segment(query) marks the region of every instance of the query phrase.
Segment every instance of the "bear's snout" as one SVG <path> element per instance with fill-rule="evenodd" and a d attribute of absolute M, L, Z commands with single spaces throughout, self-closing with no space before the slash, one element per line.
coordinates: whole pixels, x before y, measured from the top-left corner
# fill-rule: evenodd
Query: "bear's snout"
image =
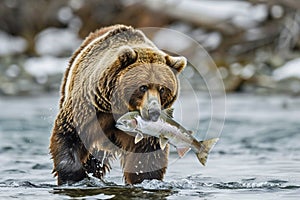
<path fill-rule="evenodd" d="M 144 95 L 148 97 L 144 104 L 143 105 L 140 110 L 141 115 L 143 119 L 148 120 L 154 121 L 154 122 L 158 120 L 160 116 L 161 112 L 161 105 L 159 100 L 157 96 L 149 94 Z"/>
<path fill-rule="evenodd" d="M 155 122 L 156 121 L 157 121 L 160 116 L 161 112 L 160 113 L 160 109 L 150 109 L 149 108 L 148 113 L 150 120 Z"/>
<path fill-rule="evenodd" d="M 156 121 L 157 121 L 160 116 L 161 113 L 160 104 L 157 99 L 158 98 L 151 98 L 153 99 L 149 99 L 148 108 L 148 115 L 150 120 L 155 122 Z"/>

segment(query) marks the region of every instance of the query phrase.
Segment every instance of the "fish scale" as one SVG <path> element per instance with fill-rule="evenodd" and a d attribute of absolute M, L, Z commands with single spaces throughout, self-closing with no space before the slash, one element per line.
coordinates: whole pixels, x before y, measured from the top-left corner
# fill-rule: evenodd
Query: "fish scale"
<path fill-rule="evenodd" d="M 167 123 L 161 118 L 156 122 L 142 120 L 141 116 L 137 116 L 136 119 L 138 123 L 139 124 L 140 124 L 138 131 L 142 132 L 144 134 L 150 135 L 152 136 L 165 138 L 169 140 L 169 143 L 176 143 L 177 148 L 178 147 L 185 147 L 187 143 L 192 145 L 193 140 L 194 139 L 190 137 L 184 132 L 180 131 L 180 129 Z"/>

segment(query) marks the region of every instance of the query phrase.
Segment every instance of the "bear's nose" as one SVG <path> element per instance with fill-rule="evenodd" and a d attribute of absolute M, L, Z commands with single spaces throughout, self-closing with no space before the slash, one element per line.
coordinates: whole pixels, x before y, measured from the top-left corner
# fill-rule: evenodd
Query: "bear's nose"
<path fill-rule="evenodd" d="M 150 120 L 154 122 L 156 122 L 160 116 L 160 114 L 161 114 L 159 109 L 149 109 L 148 114 Z"/>

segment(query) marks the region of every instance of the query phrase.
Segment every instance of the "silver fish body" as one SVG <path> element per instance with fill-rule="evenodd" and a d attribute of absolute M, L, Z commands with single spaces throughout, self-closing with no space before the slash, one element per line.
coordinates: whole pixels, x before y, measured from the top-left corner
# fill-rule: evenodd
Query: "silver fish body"
<path fill-rule="evenodd" d="M 173 109 L 167 109 L 162 112 L 160 117 L 156 122 L 144 120 L 137 111 L 129 112 L 120 117 L 117 121 L 116 126 L 119 129 L 126 132 L 131 135 L 135 137 L 135 143 L 137 143 L 143 139 L 144 135 L 157 137 L 159 140 L 161 149 L 164 149 L 167 143 L 171 144 L 176 148 L 178 153 L 181 158 L 191 149 L 197 156 L 197 157 L 202 164 L 205 165 L 207 158 L 208 154 L 218 140 L 218 138 L 215 138 L 203 141 L 198 141 L 192 136 L 192 132 L 187 130 L 182 126 L 174 120 L 172 118 L 172 113 Z"/>

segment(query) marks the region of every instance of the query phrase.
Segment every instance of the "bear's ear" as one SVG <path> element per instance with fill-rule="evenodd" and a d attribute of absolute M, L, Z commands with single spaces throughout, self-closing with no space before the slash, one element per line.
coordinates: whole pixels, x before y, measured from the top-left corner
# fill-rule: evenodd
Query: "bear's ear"
<path fill-rule="evenodd" d="M 166 63 L 167 65 L 176 70 L 177 73 L 180 73 L 186 66 L 187 62 L 186 58 L 181 56 L 175 57 L 167 55 L 166 57 L 165 55 Z"/>
<path fill-rule="evenodd" d="M 122 68 L 123 67 L 127 66 L 135 62 L 137 58 L 137 54 L 131 47 L 127 46 L 125 46 L 121 47 L 118 51 L 118 59 L 121 64 Z"/>

